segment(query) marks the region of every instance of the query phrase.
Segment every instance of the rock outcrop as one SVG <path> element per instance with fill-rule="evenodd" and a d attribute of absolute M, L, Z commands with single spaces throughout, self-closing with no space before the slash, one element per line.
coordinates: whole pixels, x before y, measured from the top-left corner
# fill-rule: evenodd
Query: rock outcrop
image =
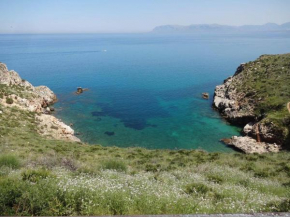
<path fill-rule="evenodd" d="M 241 64 L 237 69 L 234 75 L 226 79 L 222 85 L 218 85 L 215 90 L 213 105 L 227 121 L 233 124 L 238 125 L 243 127 L 243 133 L 245 137 L 233 137 L 230 144 L 247 153 L 254 153 L 275 152 L 281 149 L 281 147 L 289 147 L 290 116 L 287 110 L 287 103 L 290 96 L 290 89 L 285 87 L 289 86 L 290 78 L 290 54 L 284 55 L 263 55 L 255 61 Z"/>
<path fill-rule="evenodd" d="M 19 109 L 37 113 L 36 117 L 36 121 L 39 123 L 38 128 L 38 132 L 43 135 L 49 136 L 56 139 L 62 139 L 70 141 L 76 141 L 81 142 L 78 138 L 74 136 L 74 130 L 53 116 L 49 115 L 51 110 L 49 107 L 51 105 L 57 101 L 56 95 L 49 88 L 45 86 L 41 86 L 35 87 L 30 83 L 20 77 L 18 73 L 12 70 L 9 71 L 7 67 L 4 63 L 0 63 L 0 104 L 6 107 L 16 107 Z"/>
<path fill-rule="evenodd" d="M 279 145 L 275 144 L 271 144 L 263 142 L 257 143 L 257 141 L 256 140 L 252 138 L 247 136 L 241 137 L 233 136 L 229 144 L 242 151 L 246 153 L 252 154 L 253 153 L 260 153 L 258 154 L 269 152 L 279 152 L 281 148 Z"/>
<path fill-rule="evenodd" d="M 36 120 L 38 123 L 38 133 L 45 136 L 54 138 L 55 139 L 66 140 L 71 141 L 80 142 L 80 138 L 79 140 L 75 135 L 74 137 L 74 130 L 69 126 L 64 123 L 58 119 L 51 115 L 43 114 L 41 114 L 36 116 Z"/>

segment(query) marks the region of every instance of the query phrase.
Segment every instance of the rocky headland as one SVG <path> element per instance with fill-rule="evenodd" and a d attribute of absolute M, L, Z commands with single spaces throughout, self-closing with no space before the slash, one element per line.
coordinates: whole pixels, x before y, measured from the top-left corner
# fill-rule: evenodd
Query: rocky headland
<path fill-rule="evenodd" d="M 13 108 L 31 112 L 35 114 L 35 120 L 37 124 L 37 130 L 39 134 L 52 138 L 57 139 L 80 142 L 78 138 L 74 136 L 74 130 L 69 126 L 68 126 L 60 120 L 51 115 L 51 110 L 54 109 L 50 106 L 57 101 L 57 97 L 49 88 L 45 86 L 41 86 L 35 87 L 30 83 L 20 77 L 18 73 L 12 70 L 9 71 L 7 67 L 4 63 L 0 63 L 0 104 L 3 108 L 0 115 L 5 112 L 5 108 Z"/>
<path fill-rule="evenodd" d="M 239 137 L 235 136 L 230 139 L 226 140 L 228 144 L 247 153 L 277 152 L 282 149 L 290 149 L 290 114 L 289 110 L 290 92 L 290 54 L 284 54 L 282 55 L 262 55 L 256 61 L 241 64 L 237 69 L 234 75 L 226 79 L 223 84 L 216 87 L 214 95 L 214 100 L 213 105 L 227 121 L 233 124 L 238 125 L 243 127 L 243 136 Z"/>

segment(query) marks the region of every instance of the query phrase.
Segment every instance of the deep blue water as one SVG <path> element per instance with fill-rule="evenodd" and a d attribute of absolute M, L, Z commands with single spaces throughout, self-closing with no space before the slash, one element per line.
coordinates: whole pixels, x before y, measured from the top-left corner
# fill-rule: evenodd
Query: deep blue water
<path fill-rule="evenodd" d="M 15 70 L 25 79 L 29 81 L 34 85 L 47 85 L 57 94 L 59 101 L 55 106 L 57 110 L 55 114 L 67 123 L 74 123 L 73 127 L 83 141 L 94 144 L 101 144 L 105 146 L 118 146 L 122 147 L 137 146 L 152 148 L 180 148 L 193 149 L 200 148 L 210 151 L 232 151 L 218 141 L 222 138 L 239 135 L 240 129 L 229 125 L 211 107 L 212 97 L 215 86 L 222 83 L 224 79 L 233 74 L 240 63 L 252 60 L 263 54 L 290 53 L 290 33 L 262 33 L 264 34 L 222 35 L 164 35 L 142 34 L 107 34 L 85 35 L 0 35 L 0 61 L 6 63 L 9 69 Z M 79 85 L 90 90 L 78 96 L 73 93 Z M 204 100 L 200 97 L 202 92 L 210 92 L 211 100 Z"/>

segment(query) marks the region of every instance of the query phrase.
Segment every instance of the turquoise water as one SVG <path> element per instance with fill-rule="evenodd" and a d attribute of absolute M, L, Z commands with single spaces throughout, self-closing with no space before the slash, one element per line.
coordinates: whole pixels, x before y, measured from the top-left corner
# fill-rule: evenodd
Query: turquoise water
<path fill-rule="evenodd" d="M 5 63 L 34 85 L 47 85 L 57 94 L 59 101 L 56 105 L 56 116 L 60 118 L 67 123 L 74 123 L 73 127 L 83 141 L 94 144 L 101 144 L 105 146 L 118 146 L 122 147 L 137 146 L 152 148 L 166 148 L 171 149 L 180 148 L 193 149 L 200 148 L 210 151 L 219 151 L 228 152 L 232 150 L 218 141 L 223 138 L 239 134 L 240 129 L 229 125 L 211 107 L 213 93 L 215 86 L 222 83 L 224 79 L 233 74 L 240 63 L 256 59 L 261 54 L 290 53 L 290 33 L 265 33 L 258 35 L 165 35 L 141 34 L 107 34 L 85 35 L 0 35 L 0 61 Z M 90 90 L 78 96 L 73 93 L 79 85 Z M 202 92 L 210 92 L 211 100 L 204 100 L 200 97 Z"/>

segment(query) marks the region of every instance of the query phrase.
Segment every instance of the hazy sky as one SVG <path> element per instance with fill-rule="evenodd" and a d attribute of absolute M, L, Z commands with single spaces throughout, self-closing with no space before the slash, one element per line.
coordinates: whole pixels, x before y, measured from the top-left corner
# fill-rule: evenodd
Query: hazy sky
<path fill-rule="evenodd" d="M 195 24 L 210 24 L 215 23 L 233 25 L 256 24 L 263 24 L 269 22 L 281 23 L 290 22 L 290 0 L 0 0 L 0 33 L 82 33 L 105 32 L 142 32 L 151 31 L 154 27 L 159 25 L 174 24 L 184 25 Z"/>

